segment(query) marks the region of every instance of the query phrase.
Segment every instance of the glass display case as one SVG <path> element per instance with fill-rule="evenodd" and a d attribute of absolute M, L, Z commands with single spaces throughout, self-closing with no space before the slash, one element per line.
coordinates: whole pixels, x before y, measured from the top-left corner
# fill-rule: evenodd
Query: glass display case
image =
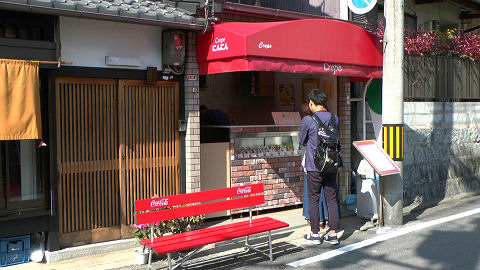
<path fill-rule="evenodd" d="M 235 158 L 238 159 L 259 158 L 264 157 L 287 156 L 296 156 L 300 155 L 299 140 L 299 131 L 290 131 L 288 132 L 270 132 L 248 133 L 242 133 L 237 135 L 234 140 L 235 154 Z"/>

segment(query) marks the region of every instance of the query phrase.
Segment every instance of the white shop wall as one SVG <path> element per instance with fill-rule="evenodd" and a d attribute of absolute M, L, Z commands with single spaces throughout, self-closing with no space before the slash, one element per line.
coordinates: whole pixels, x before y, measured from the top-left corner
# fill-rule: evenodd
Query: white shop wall
<path fill-rule="evenodd" d="M 162 27 L 112 22 L 64 17 L 60 17 L 60 26 L 61 58 L 63 62 L 72 62 L 72 66 L 112 68 L 146 69 L 146 67 L 158 67 L 160 70 L 162 66 Z M 113 56 L 138 59 L 140 63 L 140 67 L 108 66 L 105 63 L 105 56 Z"/>

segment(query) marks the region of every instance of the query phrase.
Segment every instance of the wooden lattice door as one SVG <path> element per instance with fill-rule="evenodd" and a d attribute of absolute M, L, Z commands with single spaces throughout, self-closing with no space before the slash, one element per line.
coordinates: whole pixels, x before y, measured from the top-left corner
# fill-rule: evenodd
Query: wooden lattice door
<path fill-rule="evenodd" d="M 178 84 L 174 82 L 163 82 L 153 86 L 139 81 L 120 81 L 120 88 L 124 90 L 119 98 L 124 107 L 120 109 L 125 111 L 124 118 L 119 120 L 124 126 L 124 133 L 119 136 L 122 143 L 120 147 L 122 174 L 120 178 L 122 183 L 121 194 L 126 197 L 122 199 L 122 224 L 130 225 L 134 223 L 134 201 L 139 199 L 177 194 L 180 190 L 179 173 L 180 151 L 178 127 L 178 111 L 179 101 Z"/>
<path fill-rule="evenodd" d="M 60 242 L 61 247 L 118 239 L 131 236 L 127 226 L 133 223 L 133 203 L 136 199 L 167 195 L 178 193 L 180 188 L 178 169 L 180 153 L 178 127 L 178 82 L 160 82 L 155 85 L 148 85 L 142 81 L 81 78 L 56 78 L 56 124 L 58 171 L 58 207 Z"/>

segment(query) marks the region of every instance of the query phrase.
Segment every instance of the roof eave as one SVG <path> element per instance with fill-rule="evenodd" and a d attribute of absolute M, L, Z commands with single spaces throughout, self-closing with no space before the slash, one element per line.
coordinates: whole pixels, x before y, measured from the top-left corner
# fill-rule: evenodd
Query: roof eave
<path fill-rule="evenodd" d="M 204 31 L 204 25 L 196 24 L 165 21 L 131 17 L 125 16 L 120 16 L 89 12 L 73 10 L 62 9 L 50 7 L 35 6 L 26 4 L 14 3 L 0 1 L 0 9 L 15 11 L 34 13 L 58 16 L 62 16 L 79 18 L 100 20 L 107 21 L 138 24 L 146 25 L 159 26 L 171 29 L 179 29 L 197 31 Z"/>

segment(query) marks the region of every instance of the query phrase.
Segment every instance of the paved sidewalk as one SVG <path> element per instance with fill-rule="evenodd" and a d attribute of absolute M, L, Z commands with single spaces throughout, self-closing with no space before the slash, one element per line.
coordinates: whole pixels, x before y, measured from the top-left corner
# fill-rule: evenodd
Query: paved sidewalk
<path fill-rule="evenodd" d="M 5 270 L 30 270 L 43 269 L 47 270 L 73 269 L 94 269 L 98 270 L 111 269 L 120 269 L 124 270 L 129 269 L 147 269 L 147 265 L 135 265 L 134 250 L 139 248 L 129 248 L 123 250 L 90 256 L 54 263 L 38 263 L 32 262 L 6 267 Z M 292 249 L 299 252 L 305 248 L 305 244 L 303 240 L 303 235 L 310 230 L 305 220 L 302 215 L 302 209 L 300 205 L 297 209 L 281 209 L 274 212 L 264 212 L 259 215 L 255 215 L 254 218 L 268 216 L 288 223 L 290 227 L 272 232 L 273 245 L 279 247 Z M 445 201 L 438 204 L 424 205 L 414 205 L 404 208 L 404 226 L 408 226 L 422 221 L 423 218 L 430 216 L 435 213 L 440 213 L 450 208 L 455 210 L 460 205 L 478 200 L 480 196 L 468 196 L 464 198 L 458 198 Z M 363 231 L 359 231 L 360 227 L 365 224 L 366 220 L 356 216 L 356 214 L 346 209 L 344 204 L 341 204 L 342 208 L 342 218 L 340 221 L 340 228 L 344 231 L 341 240 L 345 243 L 352 243 L 370 238 L 375 236 L 375 230 Z M 205 259 L 211 256 L 221 255 L 232 252 L 238 247 L 230 241 L 214 244 L 206 247 L 200 254 L 201 259 Z M 165 268 L 167 264 L 165 256 L 155 260 L 153 266 L 156 268 Z M 227 219 L 217 221 L 209 222 L 205 225 L 215 225 L 228 223 L 233 221 Z M 251 237 L 252 242 L 256 242 L 257 239 L 265 242 L 266 234 L 260 234 L 255 237 Z M 249 218 L 247 217 L 233 219 L 234 222 Z M 91 249 L 95 245 L 84 246 L 85 249 Z M 265 262 L 262 260 L 261 264 L 266 263 L 269 260 L 265 258 Z"/>
<path fill-rule="evenodd" d="M 55 263 L 38 263 L 32 262 L 9 266 L 5 270 L 52 270 L 69 269 L 73 270 L 78 269 L 94 269 L 98 270 L 111 269 L 147 269 L 146 265 L 135 265 L 134 251 L 139 248 L 131 248 L 123 250 L 96 255 L 89 256 Z M 290 227 L 275 231 L 274 232 L 273 242 L 280 240 L 284 242 L 295 242 L 303 236 L 309 229 L 305 220 L 302 215 L 302 208 L 301 205 L 297 208 L 291 209 L 281 209 L 276 211 L 262 212 L 258 215 L 254 215 L 253 219 L 264 216 L 268 216 L 288 223 Z M 342 219 L 340 220 L 342 228 L 345 232 L 350 234 L 361 226 L 365 221 L 359 218 L 352 212 L 342 206 Z M 230 222 L 235 222 L 248 219 L 248 212 L 246 217 L 232 219 L 225 219 L 207 222 L 206 225 L 212 225 L 226 224 Z M 158 268 L 166 266 L 166 259 L 155 261 L 154 266 Z M 205 247 L 208 249 L 217 246 L 228 245 L 228 241 L 223 243 L 215 244 Z M 232 252 L 232 248 L 227 248 L 228 252 Z M 263 233 L 258 236 L 263 237 Z M 277 235 L 277 240 L 274 236 Z M 256 238 L 252 237 L 253 241 Z"/>

